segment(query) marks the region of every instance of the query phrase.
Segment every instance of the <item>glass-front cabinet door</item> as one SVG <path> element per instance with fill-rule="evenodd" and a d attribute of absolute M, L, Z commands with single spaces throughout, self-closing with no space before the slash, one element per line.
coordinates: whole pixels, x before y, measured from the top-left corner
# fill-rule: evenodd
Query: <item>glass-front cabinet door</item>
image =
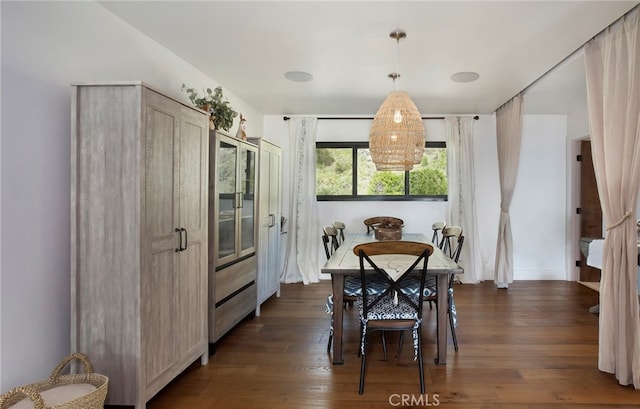
<path fill-rule="evenodd" d="M 256 170 L 257 146 L 217 133 L 216 138 L 217 149 L 214 161 L 216 168 L 215 186 L 214 188 L 216 201 L 215 205 L 216 223 L 216 254 L 215 267 L 218 268 L 233 262 L 237 259 L 255 252 L 255 216 L 257 203 L 256 198 Z"/>
<path fill-rule="evenodd" d="M 238 147 L 234 144 L 229 143 L 220 139 L 216 160 L 217 174 L 218 224 L 218 260 L 233 259 L 237 251 L 236 243 L 237 243 L 236 227 L 237 221 L 236 202 L 237 197 L 236 192 L 237 180 L 236 176 L 237 172 L 237 157 Z"/>
<path fill-rule="evenodd" d="M 240 150 L 240 193 L 242 197 L 242 204 L 239 209 L 240 227 L 241 234 L 240 241 L 240 256 L 245 255 L 255 251 L 255 223 L 256 199 L 256 185 L 255 181 L 256 171 L 256 150 L 252 147 L 242 146 Z"/>

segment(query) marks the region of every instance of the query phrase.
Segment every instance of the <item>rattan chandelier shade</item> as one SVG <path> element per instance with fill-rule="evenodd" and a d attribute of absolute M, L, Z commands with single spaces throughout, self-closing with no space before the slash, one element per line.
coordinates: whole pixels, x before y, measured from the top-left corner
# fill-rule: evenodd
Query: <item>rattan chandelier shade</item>
<path fill-rule="evenodd" d="M 378 110 L 371 125 L 369 137 L 369 147 L 372 160 L 378 171 L 407 171 L 412 169 L 414 164 L 420 164 L 424 153 L 425 131 L 421 116 L 416 106 L 405 91 L 393 91 L 388 96 Z"/>

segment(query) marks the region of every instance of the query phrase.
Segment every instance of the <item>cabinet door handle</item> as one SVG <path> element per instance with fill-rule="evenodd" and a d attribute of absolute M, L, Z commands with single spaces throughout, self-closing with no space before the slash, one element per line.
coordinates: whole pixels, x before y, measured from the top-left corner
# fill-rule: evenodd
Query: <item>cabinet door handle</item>
<path fill-rule="evenodd" d="M 273 214 L 268 215 L 270 216 L 271 221 L 268 227 L 273 227 L 275 224 L 275 215 Z"/>
<path fill-rule="evenodd" d="M 243 208 L 243 200 L 244 194 L 243 192 L 239 192 L 237 193 L 238 197 L 238 204 L 239 202 L 238 208 Z"/>
<path fill-rule="evenodd" d="M 181 229 L 176 227 L 174 231 L 179 233 L 179 247 L 175 249 L 175 252 L 179 252 L 182 251 L 182 236 Z"/>
<path fill-rule="evenodd" d="M 181 228 L 181 232 L 182 230 L 184 233 L 185 241 L 184 248 L 181 249 L 181 251 L 185 251 L 187 249 L 188 245 L 188 241 L 187 230 L 185 228 Z"/>

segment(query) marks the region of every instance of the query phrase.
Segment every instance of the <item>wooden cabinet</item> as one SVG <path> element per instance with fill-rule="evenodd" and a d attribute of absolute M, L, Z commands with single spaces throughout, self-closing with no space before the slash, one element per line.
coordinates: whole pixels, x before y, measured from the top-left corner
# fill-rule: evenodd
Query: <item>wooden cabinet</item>
<path fill-rule="evenodd" d="M 258 240 L 257 255 L 258 259 L 257 272 L 257 303 L 256 314 L 260 315 L 260 305 L 275 293 L 279 298 L 280 292 L 280 252 L 281 234 L 280 230 L 281 208 L 282 151 L 280 147 L 266 140 L 257 138 L 248 140 L 258 145 L 259 149 L 259 161 L 258 184 L 259 188 L 258 201 Z"/>
<path fill-rule="evenodd" d="M 208 118 L 206 113 L 182 104 L 139 82 L 74 85 L 72 94 L 71 209 L 71 350 L 87 353 L 97 371 L 109 377 L 108 405 L 133 405 L 140 408 L 178 374 L 200 357 L 202 365 L 208 362 L 207 322 L 208 162 Z"/>
<path fill-rule="evenodd" d="M 209 342 L 214 343 L 244 318 L 256 310 L 256 221 L 257 201 L 256 180 L 257 146 L 212 130 L 210 137 L 210 141 L 209 232 L 211 239 L 209 245 Z"/>

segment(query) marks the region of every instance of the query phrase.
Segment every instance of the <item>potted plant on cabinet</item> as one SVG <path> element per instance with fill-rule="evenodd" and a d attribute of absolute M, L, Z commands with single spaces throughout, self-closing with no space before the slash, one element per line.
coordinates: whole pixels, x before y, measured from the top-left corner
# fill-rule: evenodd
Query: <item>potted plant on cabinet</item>
<path fill-rule="evenodd" d="M 232 109 L 228 100 L 223 95 L 223 91 L 221 86 L 216 87 L 215 89 L 207 88 L 203 91 L 203 96 L 194 88 L 188 87 L 182 83 L 182 91 L 186 93 L 190 101 L 197 107 L 210 113 L 211 117 L 210 122 L 215 130 L 221 129 L 227 131 L 232 127 L 233 119 L 238 115 L 236 111 Z"/>

